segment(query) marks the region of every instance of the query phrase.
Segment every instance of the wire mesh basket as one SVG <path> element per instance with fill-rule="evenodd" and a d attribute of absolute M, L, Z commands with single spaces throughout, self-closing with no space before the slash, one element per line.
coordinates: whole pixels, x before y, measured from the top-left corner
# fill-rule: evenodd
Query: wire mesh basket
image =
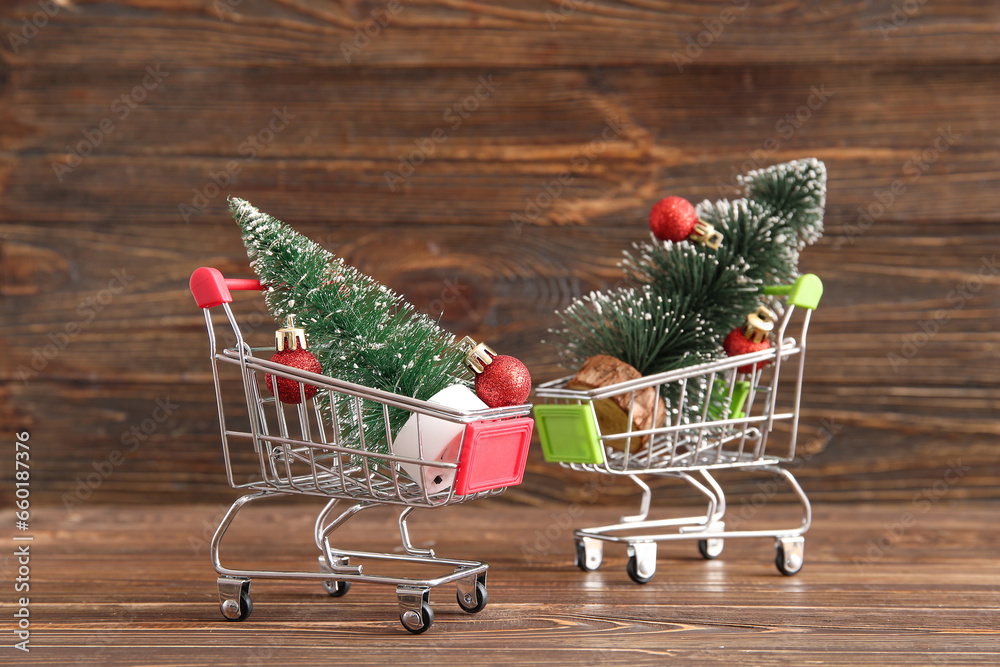
<path fill-rule="evenodd" d="M 317 579 L 332 597 L 344 596 L 353 581 L 396 585 L 401 623 L 412 633 L 426 632 L 434 620 L 429 601 L 430 588 L 456 582 L 459 606 L 472 614 L 485 608 L 487 599 L 485 563 L 436 557 L 432 550 L 417 548 L 410 542 L 407 520 L 414 509 L 440 507 L 493 496 L 522 481 L 534 421 L 529 416 L 531 405 L 475 410 L 461 410 L 363 386 L 269 361 L 273 348 L 250 347 L 230 307 L 231 290 L 260 290 L 259 281 L 225 279 L 217 269 L 202 267 L 191 276 L 191 290 L 203 311 L 209 336 L 212 369 L 227 478 L 231 487 L 248 491 L 232 504 L 213 537 L 210 554 L 219 575 L 220 607 L 227 620 L 243 620 L 253 611 L 248 589 L 253 578 Z M 329 499 L 315 521 L 313 538 L 319 551 L 317 571 L 281 571 L 233 569 L 220 563 L 220 542 L 241 509 L 253 501 L 297 494 Z M 386 504 L 402 506 L 398 523 L 404 554 L 354 551 L 334 548 L 330 541 L 333 532 L 362 510 Z M 451 571 L 429 579 L 369 574 L 357 560 L 442 566 Z M 391 411 L 404 411 L 415 445 L 403 452 L 393 436 Z M 267 374 L 293 382 L 298 389 L 298 403 L 286 402 L 266 389 Z M 223 390 L 233 384 L 225 380 L 237 380 L 243 387 L 245 411 L 227 415 Z M 234 476 L 234 462 L 251 452 L 256 463 L 254 473 L 244 482 Z M 222 331 L 235 339 L 235 346 L 219 346 Z M 216 321 L 211 311 L 220 306 L 225 317 Z M 341 500 L 352 503 L 339 513 L 335 511 Z M 382 428 L 368 430 L 373 415 Z M 449 442 L 438 442 L 443 432 L 449 433 Z"/>
<path fill-rule="evenodd" d="M 603 558 L 603 542 L 626 543 L 629 556 L 627 572 L 638 584 L 649 581 L 655 572 L 657 542 L 696 538 L 703 557 L 714 558 L 721 553 L 725 538 L 772 537 L 776 540 L 776 565 L 783 574 L 796 574 L 803 565 L 804 534 L 812 521 L 809 500 L 786 465 L 795 457 L 808 327 L 822 294 L 822 282 L 813 274 L 802 275 L 793 285 L 767 288 L 769 294 L 786 297 L 784 312 L 771 348 L 590 390 L 568 389 L 570 376 L 537 386 L 534 412 L 545 459 L 575 470 L 628 477 L 643 490 L 639 515 L 624 517 L 618 524 L 576 530 L 577 565 L 587 572 L 599 568 Z M 726 496 L 712 472 L 730 469 L 760 470 L 783 478 L 798 498 L 804 515 L 800 524 L 791 528 L 771 530 L 725 530 Z M 708 499 L 707 512 L 700 516 L 648 521 L 652 492 L 641 476 L 681 478 Z M 628 409 L 622 432 L 601 433 L 599 412 L 608 400 Z M 648 428 L 635 428 L 633 416 L 641 404 L 653 405 Z M 779 380 L 794 372 L 790 391 L 779 395 Z M 796 311 L 801 312 L 797 339 L 791 336 Z M 778 427 L 788 436 L 780 443 Z M 651 394 L 663 400 L 646 401 Z"/>

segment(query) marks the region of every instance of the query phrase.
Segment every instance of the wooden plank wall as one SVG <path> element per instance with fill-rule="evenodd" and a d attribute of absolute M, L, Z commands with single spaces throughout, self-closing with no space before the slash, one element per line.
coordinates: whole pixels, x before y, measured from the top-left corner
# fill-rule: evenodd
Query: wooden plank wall
<path fill-rule="evenodd" d="M 731 196 L 733 176 L 742 169 L 810 155 L 826 161 L 830 176 L 826 237 L 803 255 L 802 267 L 824 277 L 827 294 L 814 322 L 804 399 L 804 487 L 817 500 L 996 497 L 1000 353 L 996 252 L 1000 247 L 1000 2 L 887 0 L 785 3 L 750 0 L 681 2 L 580 0 L 541 2 L 242 0 L 23 1 L 3 4 L 0 75 L 0 416 L 7 439 L 20 427 L 32 431 L 32 492 L 47 502 L 164 502 L 227 499 L 202 319 L 185 286 L 194 267 L 211 264 L 232 275 L 247 274 L 244 250 L 224 204 L 227 193 L 244 196 L 401 292 L 459 334 L 470 334 L 526 361 L 537 382 L 559 376 L 554 353 L 539 342 L 570 297 L 615 283 L 620 250 L 646 235 L 645 214 L 657 197 L 679 193 L 693 200 Z M 586 497 L 588 479 L 545 464 L 535 451 L 523 486 L 504 496 L 517 503 Z M 274 327 L 245 299 L 239 317 L 265 341 Z M 572 175 L 551 201 L 544 194 L 566 169 Z M 954 464 L 966 469 L 958 482 L 944 472 Z M 613 483 L 608 494 L 632 494 L 628 485 Z"/>

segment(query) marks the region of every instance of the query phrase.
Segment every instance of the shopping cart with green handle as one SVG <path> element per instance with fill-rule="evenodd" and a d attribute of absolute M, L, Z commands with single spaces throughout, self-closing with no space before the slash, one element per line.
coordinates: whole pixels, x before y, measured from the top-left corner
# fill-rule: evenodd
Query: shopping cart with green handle
<path fill-rule="evenodd" d="M 791 285 L 766 287 L 765 294 L 784 297 L 785 306 L 771 348 L 588 390 L 568 389 L 569 376 L 536 387 L 535 418 L 545 459 L 578 471 L 627 476 L 643 490 L 639 514 L 623 517 L 620 523 L 576 530 L 576 564 L 585 571 L 597 570 L 603 559 L 603 542 L 625 543 L 628 553 L 627 573 L 638 583 L 646 583 L 655 575 L 657 542 L 694 539 L 706 560 L 720 555 L 725 539 L 763 537 L 775 538 L 777 568 L 787 576 L 802 569 L 805 533 L 811 524 L 811 507 L 807 496 L 786 465 L 794 459 L 797 442 L 807 334 L 812 313 L 818 306 L 823 290 L 821 279 L 808 273 Z M 802 523 L 786 529 L 762 530 L 726 530 L 726 495 L 713 473 L 730 469 L 757 470 L 783 478 L 802 505 Z M 681 478 L 707 499 L 707 512 L 692 517 L 648 520 L 652 491 L 643 476 Z M 667 401 L 663 416 L 654 415 L 649 428 L 637 430 L 631 417 L 639 395 L 651 388 Z M 625 431 L 602 434 L 598 419 L 598 403 L 611 399 L 629 407 Z M 793 389 L 779 396 L 779 380 L 790 366 L 795 369 Z M 793 317 L 797 312 L 798 339 L 791 337 Z"/>

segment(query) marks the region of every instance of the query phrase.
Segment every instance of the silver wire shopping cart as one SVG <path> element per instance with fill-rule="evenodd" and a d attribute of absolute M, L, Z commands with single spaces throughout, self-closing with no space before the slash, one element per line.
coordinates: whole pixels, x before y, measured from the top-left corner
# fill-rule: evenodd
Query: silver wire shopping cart
<path fill-rule="evenodd" d="M 784 575 L 796 574 L 803 565 L 804 535 L 811 523 L 811 505 L 803 490 L 786 466 L 795 456 L 807 334 L 811 315 L 823 294 L 820 278 L 810 274 L 801 276 L 794 285 L 766 288 L 769 294 L 788 297 L 772 348 L 589 390 L 568 389 L 569 376 L 536 387 L 537 404 L 534 412 L 545 459 L 575 470 L 626 476 L 643 490 L 639 515 L 622 517 L 621 523 L 575 530 L 576 564 L 585 571 L 597 570 L 603 561 L 603 542 L 625 543 L 628 555 L 627 572 L 636 583 L 647 583 L 655 574 L 657 542 L 696 538 L 702 556 L 709 560 L 720 555 L 726 538 L 773 537 L 776 542 L 776 566 Z M 801 524 L 782 530 L 726 530 L 726 496 L 712 472 L 732 469 L 757 470 L 782 477 L 799 500 L 803 513 Z M 680 478 L 708 499 L 705 515 L 648 521 L 652 491 L 640 476 Z M 599 402 L 617 399 L 618 405 L 628 405 L 627 429 L 620 433 L 601 433 L 598 421 Z M 669 400 L 661 407 L 654 400 L 652 426 L 643 430 L 633 429 L 633 411 L 637 406 L 637 396 L 650 391 Z M 791 392 L 779 397 L 779 378 L 794 359 L 797 370 Z M 798 340 L 786 335 L 797 306 L 804 312 Z M 787 441 L 783 446 L 777 443 L 776 425 L 786 425 Z"/>
<path fill-rule="evenodd" d="M 249 491 L 232 504 L 212 538 L 210 556 L 217 571 L 221 612 L 229 620 L 245 620 L 254 608 L 248 591 L 253 578 L 318 580 L 330 596 L 341 597 L 354 581 L 396 586 L 401 624 L 413 634 L 425 632 L 433 622 L 429 590 L 443 584 L 456 583 L 458 603 L 468 613 L 480 612 L 487 604 L 487 563 L 437 557 L 432 550 L 415 547 L 410 540 L 406 521 L 414 509 L 440 507 L 500 494 L 505 487 L 521 483 L 533 426 L 529 405 L 465 411 L 374 389 L 278 364 L 256 355 L 271 355 L 273 348 L 250 348 L 230 307 L 231 290 L 261 290 L 259 281 L 225 279 L 217 269 L 201 267 L 192 274 L 190 286 L 196 301 L 203 310 L 209 338 L 212 369 L 227 478 L 231 487 Z M 297 494 L 329 499 L 314 522 L 313 537 L 319 553 L 316 571 L 241 570 L 223 566 L 219 552 L 223 537 L 240 510 L 253 501 Z M 338 549 L 331 544 L 331 535 L 360 511 L 383 504 L 402 505 L 398 521 L 403 553 L 377 553 Z M 416 451 L 403 455 L 393 452 L 389 409 L 408 410 L 415 425 Z M 401 565 L 406 563 L 447 568 L 443 575 L 422 579 L 366 573 L 358 560 Z M 265 373 L 297 382 L 302 401 L 292 405 L 270 395 L 264 386 Z M 234 416 L 224 410 L 223 389 L 229 379 L 242 382 L 246 411 Z M 460 426 L 452 447 L 435 449 L 429 441 L 442 421 Z M 379 437 L 365 431 L 363 416 L 373 412 L 385 418 L 385 429 Z M 254 459 L 254 471 L 246 483 L 234 478 L 234 461 Z M 223 333 L 236 341 L 230 348 L 218 344 Z M 305 401 L 307 385 L 318 389 L 317 397 Z M 225 317 L 213 321 L 212 310 L 221 305 Z M 335 509 L 342 500 L 353 503 L 335 516 Z"/>

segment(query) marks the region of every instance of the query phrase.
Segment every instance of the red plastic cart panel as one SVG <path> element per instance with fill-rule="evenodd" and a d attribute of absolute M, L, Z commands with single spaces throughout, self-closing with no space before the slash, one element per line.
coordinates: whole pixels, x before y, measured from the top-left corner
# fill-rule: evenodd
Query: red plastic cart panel
<path fill-rule="evenodd" d="M 466 426 L 464 442 L 455 482 L 455 494 L 465 495 L 492 489 L 520 484 L 522 480 L 534 423 L 533 418 L 521 417 L 507 420 L 471 423 Z"/>

